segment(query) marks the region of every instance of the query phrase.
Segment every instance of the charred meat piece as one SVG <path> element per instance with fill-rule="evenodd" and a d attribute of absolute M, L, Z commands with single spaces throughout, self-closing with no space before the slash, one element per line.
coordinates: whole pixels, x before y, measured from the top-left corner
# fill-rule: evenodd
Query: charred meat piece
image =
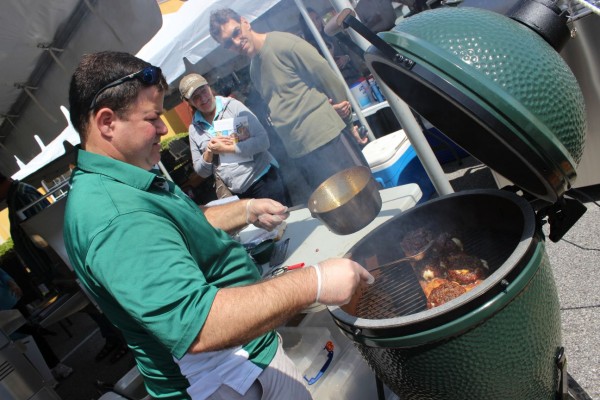
<path fill-rule="evenodd" d="M 461 242 L 458 238 L 452 237 L 451 233 L 443 232 L 438 235 L 435 239 L 433 247 L 435 249 L 436 253 L 442 256 L 454 253 L 463 252 L 463 247 Z"/>
<path fill-rule="evenodd" d="M 433 233 L 427 229 L 422 227 L 417 229 L 406 234 L 400 243 L 400 246 L 405 255 L 406 256 L 410 256 L 418 253 L 422 249 L 430 242 L 434 239 Z"/>
<path fill-rule="evenodd" d="M 448 279 L 456 282 L 460 284 L 470 284 L 481 279 L 485 279 L 485 268 L 482 260 L 477 257 L 462 253 L 453 253 L 444 258 L 442 262 L 443 265 L 446 269 Z"/>
<path fill-rule="evenodd" d="M 431 294 L 432 290 L 444 284 L 448 283 L 448 280 L 441 278 L 435 278 L 428 282 L 424 281 L 421 280 L 420 283 L 424 292 L 426 297 L 427 297 Z"/>
<path fill-rule="evenodd" d="M 407 233 L 402 240 L 400 245 L 406 257 L 419 253 L 426 245 L 433 241 L 433 244 L 427 254 L 434 257 L 444 256 L 449 254 L 463 251 L 462 244 L 460 240 L 454 237 L 449 233 L 445 232 L 441 233 L 436 236 L 433 232 L 426 228 L 421 227 Z"/>
<path fill-rule="evenodd" d="M 427 305 L 428 309 L 439 306 L 458 297 L 463 294 L 466 293 L 466 289 L 458 283 L 450 281 L 447 281 L 432 289 L 430 294 L 427 298 Z"/>
<path fill-rule="evenodd" d="M 410 256 L 418 253 L 432 241 L 433 245 L 428 250 L 424 259 L 417 261 L 410 261 L 427 299 L 427 308 L 432 308 L 445 303 L 465 293 L 480 284 L 488 276 L 488 267 L 486 262 L 477 257 L 465 253 L 461 240 L 448 232 L 436 233 L 424 227 L 421 227 L 406 233 L 400 244 L 405 256 Z"/>
<path fill-rule="evenodd" d="M 461 252 L 459 253 L 454 253 L 447 256 L 442 260 L 446 269 L 469 269 L 484 268 L 483 263 L 480 258 Z"/>
<path fill-rule="evenodd" d="M 452 269 L 447 271 L 447 275 L 448 279 L 456 282 L 463 285 L 469 285 L 481 280 L 484 279 L 484 272 L 481 268 L 477 268 L 473 270 L 467 269 Z"/>

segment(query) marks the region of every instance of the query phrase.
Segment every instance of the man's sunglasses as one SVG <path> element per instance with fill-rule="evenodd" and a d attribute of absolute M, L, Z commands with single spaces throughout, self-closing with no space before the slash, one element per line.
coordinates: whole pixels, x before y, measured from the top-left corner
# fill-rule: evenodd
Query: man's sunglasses
<path fill-rule="evenodd" d="M 241 34 L 241 25 L 234 28 L 230 37 L 224 41 L 223 42 L 223 47 L 228 50 L 231 49 L 234 45 L 233 40 L 238 38 Z"/>
<path fill-rule="evenodd" d="M 95 109 L 98 97 L 106 90 L 113 87 L 117 86 L 123 83 L 131 80 L 136 79 L 140 80 L 144 85 L 153 85 L 157 84 L 160 80 L 161 76 L 161 68 L 153 66 L 148 66 L 141 70 L 123 77 L 112 82 L 106 85 L 99 90 L 95 95 L 90 105 L 90 111 Z"/>

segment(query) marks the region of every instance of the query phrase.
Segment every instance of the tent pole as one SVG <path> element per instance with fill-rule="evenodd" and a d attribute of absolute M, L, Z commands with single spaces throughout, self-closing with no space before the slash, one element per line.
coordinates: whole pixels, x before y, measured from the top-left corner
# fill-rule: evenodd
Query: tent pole
<path fill-rule="evenodd" d="M 352 39 L 352 41 L 356 43 L 364 52 L 367 48 L 371 45 L 366 39 L 356 32 L 351 29 L 347 31 Z M 344 9 L 348 8 L 354 11 L 353 7 L 349 0 L 330 0 L 338 14 Z M 360 17 L 355 13 L 355 17 L 360 21 Z"/>
<path fill-rule="evenodd" d="M 375 140 L 375 137 L 358 103 L 352 94 L 347 84 L 333 57 L 330 53 L 325 42 L 310 17 L 302 0 L 294 0 L 301 14 L 320 48 L 324 57 L 339 78 L 344 84 L 344 86 L 348 100 L 351 103 L 353 111 L 362 125 L 367 128 L 367 135 L 370 141 Z"/>
<path fill-rule="evenodd" d="M 438 160 L 430 146 L 420 126 L 408 105 L 402 100 L 384 83 L 378 82 L 381 90 L 394 114 L 400 123 L 407 137 L 414 148 L 417 155 L 436 190 L 439 195 L 443 195 L 453 193 L 454 191 Z M 348 30 L 353 39 L 357 36 L 361 38 L 355 41 L 365 52 L 370 45 L 369 42 L 352 29 Z M 353 10 L 348 0 L 331 0 L 338 13 L 345 8 L 349 8 Z"/>

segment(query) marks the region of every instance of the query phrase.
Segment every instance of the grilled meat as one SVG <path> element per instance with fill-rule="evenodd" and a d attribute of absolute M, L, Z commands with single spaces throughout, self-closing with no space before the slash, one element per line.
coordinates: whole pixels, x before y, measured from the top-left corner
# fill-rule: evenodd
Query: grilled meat
<path fill-rule="evenodd" d="M 442 256 L 463 251 L 463 246 L 461 241 L 457 238 L 453 237 L 448 232 L 443 232 L 436 237 L 433 247 L 438 255 Z"/>
<path fill-rule="evenodd" d="M 430 259 L 418 264 L 414 269 L 419 271 L 418 275 L 420 279 L 427 281 L 437 278 L 445 278 L 446 276 L 445 270 L 442 269 L 439 265 L 439 261 L 436 259 Z"/>
<path fill-rule="evenodd" d="M 484 279 L 484 271 L 480 268 L 476 268 L 475 270 L 465 269 L 455 269 L 447 271 L 447 275 L 448 279 L 456 282 L 463 285 L 469 285 L 481 280 Z"/>
<path fill-rule="evenodd" d="M 436 236 L 435 237 L 434 233 L 426 228 L 421 227 L 406 234 L 400 244 L 401 248 L 406 256 L 414 255 L 421 251 L 426 245 L 433 241 L 433 244 L 426 254 L 434 258 L 450 254 L 463 251 L 462 242 L 457 238 L 453 237 L 450 233 L 444 232 Z"/>
<path fill-rule="evenodd" d="M 406 256 L 410 256 L 417 253 L 431 241 L 434 239 L 432 232 L 425 228 L 422 227 L 408 233 L 400 242 L 400 246 Z"/>
<path fill-rule="evenodd" d="M 400 242 L 400 246 L 406 256 L 414 255 L 420 251 L 433 240 L 433 244 L 427 252 L 423 260 L 410 262 L 426 295 L 428 308 L 436 307 L 465 293 L 480 284 L 488 275 L 488 266 L 484 261 L 477 257 L 465 253 L 461 240 L 447 232 L 436 234 L 427 228 L 421 227 L 407 233 Z"/>
<path fill-rule="evenodd" d="M 432 290 L 444 284 L 448 283 L 448 280 L 441 278 L 435 278 L 427 282 L 421 280 L 420 283 L 424 292 L 426 297 L 430 295 Z"/>
<path fill-rule="evenodd" d="M 457 253 L 452 253 L 445 257 L 442 261 L 444 267 L 449 270 L 454 269 L 469 269 L 473 270 L 479 268 L 485 268 L 480 258 L 473 256 L 467 254 L 463 252 L 459 252 Z"/>
<path fill-rule="evenodd" d="M 447 281 L 432 289 L 431 292 L 427 298 L 427 305 L 428 309 L 439 306 L 458 297 L 463 294 L 466 293 L 466 289 L 458 283 L 451 281 Z"/>
<path fill-rule="evenodd" d="M 462 253 L 454 253 L 449 255 L 443 259 L 442 263 L 446 270 L 447 276 L 449 280 L 455 281 L 460 284 L 471 284 L 478 280 L 485 279 L 485 268 L 483 262 L 477 257 L 466 254 L 461 252 Z"/>

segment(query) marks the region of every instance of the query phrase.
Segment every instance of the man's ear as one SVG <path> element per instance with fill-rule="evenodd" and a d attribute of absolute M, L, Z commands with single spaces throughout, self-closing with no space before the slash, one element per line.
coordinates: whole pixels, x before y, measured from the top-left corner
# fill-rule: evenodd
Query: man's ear
<path fill-rule="evenodd" d="M 103 108 L 98 111 L 94 117 L 93 121 L 96 127 L 102 136 L 112 136 L 114 123 L 116 119 L 116 115 L 112 109 L 108 108 Z"/>

